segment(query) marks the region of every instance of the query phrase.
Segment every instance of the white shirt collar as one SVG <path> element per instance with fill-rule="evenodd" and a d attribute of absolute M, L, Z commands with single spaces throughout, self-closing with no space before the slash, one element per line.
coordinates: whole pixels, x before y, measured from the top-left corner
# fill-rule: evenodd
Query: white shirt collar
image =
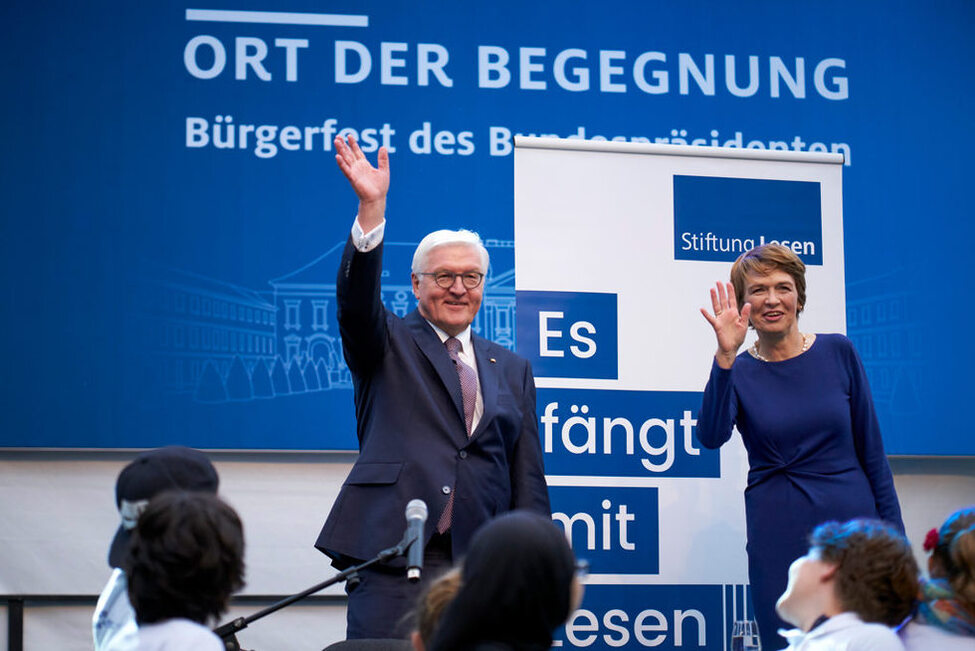
<path fill-rule="evenodd" d="M 471 342 L 472 334 L 471 327 L 469 324 L 463 331 L 454 337 L 460 341 L 462 347 L 462 351 L 468 355 L 472 355 L 473 352 Z M 443 344 L 450 336 L 443 330 L 433 323 L 428 320 L 427 321 L 435 331 Z"/>
<path fill-rule="evenodd" d="M 815 628 L 808 632 L 804 632 L 798 628 L 787 630 L 781 629 L 777 632 L 788 641 L 790 650 L 798 647 L 807 639 L 814 639 L 833 632 L 854 626 L 860 625 L 862 622 L 856 613 L 852 612 L 844 612 L 833 616 Z"/>

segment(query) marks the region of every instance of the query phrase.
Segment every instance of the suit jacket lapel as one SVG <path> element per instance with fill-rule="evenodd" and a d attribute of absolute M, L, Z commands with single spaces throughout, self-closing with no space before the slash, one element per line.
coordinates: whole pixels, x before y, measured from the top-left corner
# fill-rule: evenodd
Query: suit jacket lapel
<path fill-rule="evenodd" d="M 463 398 L 457 371 L 445 348 L 436 333 L 418 311 L 414 310 L 404 318 L 412 333 L 417 345 L 430 362 L 453 401 L 462 425 L 464 421 Z"/>
<path fill-rule="evenodd" d="M 498 404 L 499 371 L 492 355 L 491 349 L 495 344 L 472 333 L 472 339 L 483 403 L 483 414 L 475 430 L 472 434 L 472 438 L 480 433 L 494 419 L 497 412 Z"/>

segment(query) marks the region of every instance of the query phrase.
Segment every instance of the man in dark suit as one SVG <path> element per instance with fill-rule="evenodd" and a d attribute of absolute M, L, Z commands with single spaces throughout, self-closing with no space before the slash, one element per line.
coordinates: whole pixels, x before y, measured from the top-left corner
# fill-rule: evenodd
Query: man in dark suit
<path fill-rule="evenodd" d="M 343 255 L 337 281 L 338 316 L 345 358 L 353 377 L 360 454 L 334 504 L 316 544 L 339 568 L 368 558 L 398 542 L 405 528 L 404 508 L 412 498 L 424 499 L 430 511 L 424 534 L 424 579 L 462 556 L 474 531 L 491 517 L 519 507 L 551 515 L 537 428 L 534 379 L 528 361 L 472 333 L 470 326 L 480 307 L 489 255 L 477 235 L 469 231 L 435 231 L 422 240 L 414 256 L 411 278 L 419 308 L 402 319 L 382 306 L 380 288 L 385 206 L 389 183 L 389 161 L 385 147 L 379 150 L 377 168 L 371 165 L 354 140 L 335 139 L 336 160 L 359 199 L 359 211 Z M 405 637 L 400 621 L 413 606 L 423 584 L 408 584 L 402 562 L 362 572 L 358 587 L 348 586 L 348 638 Z"/>

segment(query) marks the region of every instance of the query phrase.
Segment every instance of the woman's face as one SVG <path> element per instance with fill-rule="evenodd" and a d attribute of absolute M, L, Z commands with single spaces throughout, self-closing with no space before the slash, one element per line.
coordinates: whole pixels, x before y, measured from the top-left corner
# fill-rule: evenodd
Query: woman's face
<path fill-rule="evenodd" d="M 797 328 L 797 317 L 799 308 L 797 288 L 791 275 L 782 270 L 774 270 L 767 274 L 748 274 L 745 278 L 745 289 L 744 302 L 751 305 L 750 322 L 759 334 L 768 334 L 780 336 L 790 333 Z"/>

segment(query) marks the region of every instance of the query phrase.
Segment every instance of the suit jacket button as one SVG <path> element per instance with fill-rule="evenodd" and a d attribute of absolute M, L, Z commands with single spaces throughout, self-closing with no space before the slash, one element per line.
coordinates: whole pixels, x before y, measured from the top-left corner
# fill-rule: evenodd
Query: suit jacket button
<path fill-rule="evenodd" d="M 451 491 L 450 487 L 445 485 L 441 489 L 444 495 L 449 495 Z"/>
<path fill-rule="evenodd" d="M 467 451 L 465 450 L 461 450 L 459 453 L 460 460 L 461 459 L 466 459 L 468 455 Z"/>

